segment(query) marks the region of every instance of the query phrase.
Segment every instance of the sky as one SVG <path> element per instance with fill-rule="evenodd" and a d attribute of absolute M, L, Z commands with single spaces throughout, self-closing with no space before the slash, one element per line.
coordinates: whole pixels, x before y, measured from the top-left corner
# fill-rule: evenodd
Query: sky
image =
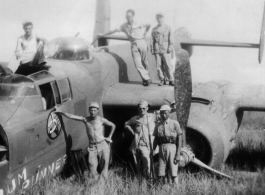
<path fill-rule="evenodd" d="M 181 27 L 186 27 L 189 31 L 193 39 L 200 39 L 222 41 L 241 42 L 258 43 L 259 41 L 262 17 L 264 4 L 264 0 L 173 0 L 111 0 L 111 28 L 114 28 L 125 22 L 125 13 L 129 8 L 134 9 L 136 13 L 135 20 L 142 23 L 147 22 L 154 26 L 156 25 L 155 14 L 161 11 L 165 16 L 165 22 L 170 25 L 173 31 Z M 31 20 L 34 24 L 34 30 L 37 35 L 44 37 L 50 40 L 59 36 L 73 36 L 79 32 L 81 37 L 91 42 L 92 40 L 95 15 L 96 0 L 0 0 L 0 61 L 8 62 L 12 58 L 15 48 L 17 38 L 23 34 L 22 22 L 26 20 Z M 205 82 L 213 80 L 226 80 L 238 83 L 242 83 L 265 84 L 265 55 L 262 64 L 258 64 L 258 49 L 252 49 L 195 47 L 194 52 L 191 58 L 193 81 L 200 82 Z"/>

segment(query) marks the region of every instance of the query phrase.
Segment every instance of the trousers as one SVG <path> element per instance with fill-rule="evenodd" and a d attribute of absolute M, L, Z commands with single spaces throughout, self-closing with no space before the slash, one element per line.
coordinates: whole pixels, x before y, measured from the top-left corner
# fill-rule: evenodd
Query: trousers
<path fill-rule="evenodd" d="M 149 149 L 145 146 L 139 146 L 139 151 L 140 155 L 139 153 L 140 156 L 137 157 L 140 158 L 141 161 L 143 166 L 143 171 L 145 175 L 149 175 L 150 173 L 150 153 Z M 137 168 L 139 174 L 140 171 L 140 164 L 137 163 Z"/>
<path fill-rule="evenodd" d="M 170 53 L 166 53 L 160 54 L 156 53 L 158 54 L 155 54 L 156 62 L 157 71 L 159 79 L 162 80 L 167 80 L 172 81 L 174 80 L 173 73 L 173 67 L 171 61 Z"/>
<path fill-rule="evenodd" d="M 175 144 L 168 143 L 170 144 L 161 144 L 159 147 L 159 171 L 158 175 L 160 176 L 164 176 L 166 175 L 166 171 L 168 171 L 172 177 L 177 177 L 178 175 L 178 164 L 174 164 L 174 159 L 177 149 Z"/>
<path fill-rule="evenodd" d="M 143 39 L 139 40 L 137 40 L 132 43 L 131 48 L 132 55 L 135 65 L 135 66 L 141 77 L 143 81 L 146 81 L 150 79 L 148 68 L 148 64 L 147 49 L 147 45 L 145 40 Z"/>
<path fill-rule="evenodd" d="M 95 145 L 90 145 L 88 148 L 88 161 L 90 172 L 90 176 L 96 178 L 94 177 L 98 176 L 97 167 L 100 166 L 101 173 L 100 174 L 105 178 L 107 178 L 108 174 L 108 170 L 110 155 L 110 147 L 105 140 Z"/>

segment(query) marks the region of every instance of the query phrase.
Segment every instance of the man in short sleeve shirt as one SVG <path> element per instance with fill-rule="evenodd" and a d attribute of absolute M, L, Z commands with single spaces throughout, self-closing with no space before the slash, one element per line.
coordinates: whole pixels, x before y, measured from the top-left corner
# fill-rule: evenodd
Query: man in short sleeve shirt
<path fill-rule="evenodd" d="M 182 141 L 182 132 L 180 126 L 178 122 L 169 118 L 171 108 L 167 105 L 162 105 L 160 111 L 161 119 L 156 125 L 153 136 L 154 135 L 155 136 L 154 143 L 154 151 L 157 145 L 159 145 L 159 170 L 158 175 L 159 177 L 163 177 L 165 180 L 166 171 L 167 169 L 171 176 L 174 183 L 177 184 L 178 182 L 178 163 L 180 160 L 180 152 Z"/>
<path fill-rule="evenodd" d="M 155 124 L 155 118 L 154 114 L 148 113 L 148 109 L 149 105 L 147 101 L 141 100 L 138 105 L 138 109 L 139 115 L 133 116 L 130 120 L 125 123 L 125 129 L 129 130 L 134 136 L 134 139 L 130 147 L 130 151 L 132 152 L 138 172 L 140 171 L 140 164 L 138 163 L 139 157 L 142 162 L 145 176 L 150 174 L 150 147 L 149 132 L 152 136 L 154 130 Z"/>
<path fill-rule="evenodd" d="M 124 32 L 128 38 L 131 43 L 131 50 L 133 58 L 136 68 L 140 75 L 142 79 L 143 83 L 144 86 L 148 86 L 148 85 L 153 82 L 151 81 L 148 69 L 148 59 L 147 44 L 145 40 L 145 37 L 150 28 L 150 24 L 139 24 L 134 21 L 134 17 L 135 13 L 133 10 L 129 10 L 126 12 L 126 16 L 127 22 L 123 24 L 119 27 L 100 36 L 103 36 L 113 34 L 116 32 Z"/>

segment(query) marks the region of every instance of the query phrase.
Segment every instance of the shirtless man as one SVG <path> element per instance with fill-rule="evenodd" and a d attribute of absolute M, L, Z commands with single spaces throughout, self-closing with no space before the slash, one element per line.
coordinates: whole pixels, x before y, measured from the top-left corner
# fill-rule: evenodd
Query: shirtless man
<path fill-rule="evenodd" d="M 61 111 L 57 109 L 55 112 L 60 113 L 66 117 L 75 120 L 81 121 L 85 123 L 87 135 L 88 135 L 89 144 L 88 151 L 88 160 L 90 172 L 90 176 L 94 177 L 94 178 L 98 176 L 97 168 L 99 163 L 103 160 L 105 162 L 101 174 L 105 180 L 107 178 L 108 174 L 108 170 L 110 155 L 110 148 L 109 144 L 112 142 L 111 138 L 114 132 L 116 127 L 113 123 L 104 118 L 99 116 L 99 104 L 96 102 L 92 102 L 89 107 L 89 110 L 90 116 L 78 116 L 66 113 Z M 110 126 L 111 127 L 111 131 L 108 137 L 104 137 L 104 125 Z"/>
<path fill-rule="evenodd" d="M 16 59 L 20 61 L 20 65 L 16 71 L 16 74 L 28 75 L 34 72 L 35 71 L 31 72 L 28 67 L 35 64 L 32 63 L 37 53 L 43 53 L 38 57 L 42 58 L 37 62 L 33 62 L 38 64 L 36 65 L 42 64 L 45 62 L 44 59 L 43 49 L 48 46 L 48 41 L 45 39 L 36 35 L 33 32 L 33 23 L 29 21 L 27 21 L 23 23 L 23 27 L 25 34 L 19 37 L 17 41 L 16 52 L 15 50 Z M 45 66 L 41 67 L 44 68 L 48 68 Z"/>

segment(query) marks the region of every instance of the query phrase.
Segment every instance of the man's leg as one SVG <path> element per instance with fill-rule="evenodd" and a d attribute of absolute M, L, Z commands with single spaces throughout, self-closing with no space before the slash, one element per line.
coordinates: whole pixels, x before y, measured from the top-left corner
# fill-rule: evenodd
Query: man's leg
<path fill-rule="evenodd" d="M 136 43 L 132 43 L 132 45 L 131 49 L 133 58 L 136 68 L 138 71 L 143 81 L 147 81 L 150 80 L 149 73 L 145 68 L 142 63 L 142 58 L 140 53 L 138 49 L 138 47 Z"/>
<path fill-rule="evenodd" d="M 90 147 L 89 145 L 88 150 L 88 161 L 90 173 L 90 177 L 94 178 L 97 177 L 98 173 L 97 172 L 98 161 L 97 154 L 97 150 L 96 146 L 92 146 Z"/>
<path fill-rule="evenodd" d="M 164 83 L 165 79 L 164 75 L 164 71 L 162 69 L 162 60 L 160 54 L 155 54 L 156 63 L 157 71 L 158 76 L 160 81 L 159 86 L 162 86 Z"/>
<path fill-rule="evenodd" d="M 100 160 L 105 162 L 101 174 L 105 180 L 106 178 L 107 180 L 108 175 L 108 171 L 110 156 L 110 145 L 106 143 L 108 142 L 104 141 L 101 143 L 100 144 Z"/>
<path fill-rule="evenodd" d="M 173 182 L 175 183 L 173 184 L 178 184 L 178 163 L 177 165 L 175 164 L 174 163 L 174 159 L 177 149 L 176 151 L 176 146 L 175 144 L 171 144 L 168 149 L 169 149 L 169 172 L 172 177 Z"/>
<path fill-rule="evenodd" d="M 144 174 L 146 176 L 150 176 L 150 153 L 149 149 L 145 146 L 140 146 L 141 156 L 142 164 L 143 162 Z"/>
<path fill-rule="evenodd" d="M 174 79 L 173 72 L 173 67 L 171 61 L 170 54 L 166 53 L 165 52 L 162 56 L 162 59 L 164 67 L 165 75 L 169 81 L 171 85 L 172 84 L 173 84 Z"/>

